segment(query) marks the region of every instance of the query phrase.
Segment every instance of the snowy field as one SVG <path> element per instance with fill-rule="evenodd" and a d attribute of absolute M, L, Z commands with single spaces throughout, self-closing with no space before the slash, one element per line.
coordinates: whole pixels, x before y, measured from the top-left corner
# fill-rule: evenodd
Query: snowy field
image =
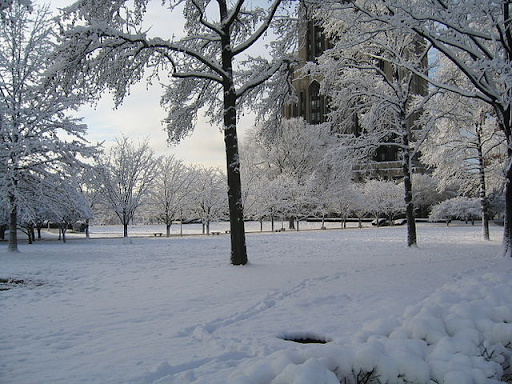
<path fill-rule="evenodd" d="M 20 254 L 8 255 L 6 243 L 0 243 L 0 277 L 24 281 L 0 292 L 0 384 L 68 384 L 259 383 L 327 384 L 339 382 L 332 373 L 353 360 L 361 366 L 380 358 L 384 376 L 394 365 L 382 359 L 387 343 L 374 341 L 388 336 L 394 328 L 395 339 L 409 331 L 418 335 L 419 344 L 389 347 L 403 354 L 398 359 L 418 375 L 417 384 L 426 377 L 424 361 L 430 351 L 425 348 L 445 341 L 437 356 L 444 354 L 443 363 L 458 353 L 443 337 L 435 318 L 444 310 L 450 312 L 467 292 L 491 292 L 499 297 L 481 301 L 491 308 L 478 314 L 495 312 L 512 322 L 512 261 L 500 257 L 502 228 L 492 226 L 492 242 L 482 242 L 479 226 L 419 224 L 419 249 L 406 249 L 404 227 L 247 234 L 250 265 L 237 267 L 229 265 L 229 237 L 225 235 L 163 238 L 103 239 L 72 239 L 65 244 L 50 240 L 20 246 Z M 499 382 L 491 379 L 492 371 L 482 378 L 476 369 L 445 375 L 445 383 Z M 471 322 L 473 310 L 466 322 L 452 320 L 453 334 L 465 326 L 464 341 L 476 337 L 471 331 L 477 322 Z M 282 339 L 307 336 L 332 341 L 327 344 L 300 344 Z M 512 330 L 504 324 L 494 336 L 512 337 Z M 422 322 L 416 316 L 424 304 L 430 306 Z M 469 362 L 479 368 L 483 363 L 470 358 Z M 489 289 L 478 289 L 479 284 L 490 285 Z M 458 366 L 470 363 L 457 361 Z"/>

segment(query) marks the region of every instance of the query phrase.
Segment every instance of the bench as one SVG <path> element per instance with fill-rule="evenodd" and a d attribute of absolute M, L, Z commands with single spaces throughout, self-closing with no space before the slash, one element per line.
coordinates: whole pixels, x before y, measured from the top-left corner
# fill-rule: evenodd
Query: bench
<path fill-rule="evenodd" d="M 211 232 L 212 235 L 220 235 L 220 232 L 216 231 Z"/>
<path fill-rule="evenodd" d="M 225 234 L 230 234 L 230 230 L 225 230 L 225 232 L 224 230 Z"/>
<path fill-rule="evenodd" d="M 276 229 L 275 232 L 281 232 L 285 231 L 285 228 L 279 228 L 281 229 Z"/>
<path fill-rule="evenodd" d="M 153 233 L 154 237 L 158 237 L 156 236 L 161 237 L 162 237 L 163 233 Z"/>

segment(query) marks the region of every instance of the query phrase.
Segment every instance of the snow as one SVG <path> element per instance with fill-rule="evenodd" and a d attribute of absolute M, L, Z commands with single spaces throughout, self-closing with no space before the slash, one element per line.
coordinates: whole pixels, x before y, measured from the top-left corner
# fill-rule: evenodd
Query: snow
<path fill-rule="evenodd" d="M 250 265 L 237 267 L 229 265 L 229 236 L 152 237 L 123 239 L 75 238 L 64 244 L 47 238 L 32 245 L 20 244 L 20 254 L 8 254 L 6 244 L 0 244 L 0 278 L 13 278 L 26 282 L 0 292 L 0 383 L 21 384 L 122 384 L 204 383 L 263 384 L 339 383 L 345 373 L 349 384 L 355 375 L 374 371 L 384 383 L 427 383 L 433 379 L 446 383 L 497 383 L 512 355 L 512 261 L 501 256 L 502 227 L 491 227 L 491 238 L 500 240 L 483 242 L 479 226 L 424 223 L 418 226 L 419 248 L 405 247 L 406 227 L 399 227 L 247 234 Z M 331 341 L 326 344 L 300 344 L 282 339 L 308 336 Z"/>

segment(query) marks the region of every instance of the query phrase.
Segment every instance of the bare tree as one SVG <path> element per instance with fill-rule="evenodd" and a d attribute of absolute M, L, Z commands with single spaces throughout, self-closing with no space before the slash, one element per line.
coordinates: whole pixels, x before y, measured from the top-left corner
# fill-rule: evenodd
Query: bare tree
<path fill-rule="evenodd" d="M 142 205 L 150 190 L 152 181 L 156 178 L 159 159 L 155 157 L 153 151 L 146 140 L 135 146 L 130 139 L 123 136 L 122 138 L 116 140 L 116 143 L 105 158 L 99 157 L 96 167 L 98 186 L 104 203 L 117 215 L 123 226 L 123 236 L 128 238 L 128 226 L 138 208 Z"/>
<path fill-rule="evenodd" d="M 147 68 L 151 72 L 150 78 L 166 72 L 171 80 L 160 102 L 169 111 L 165 123 L 170 142 L 177 143 L 192 132 L 199 111 L 204 109 L 215 125 L 222 124 L 226 151 L 228 194 L 231 229 L 231 264 L 247 264 L 237 131 L 237 112 L 246 107 L 254 108 L 262 92 L 266 91 L 264 83 L 273 78 L 269 85 L 287 87 L 284 76 L 276 77 L 278 73 L 286 75 L 290 60 L 288 54 L 293 51 L 296 38 L 295 30 L 285 27 L 294 22 L 289 16 L 291 8 L 285 6 L 286 0 L 273 0 L 266 9 L 243 0 L 232 1 L 162 0 L 162 11 L 176 12 L 181 6 L 185 17 L 184 37 L 178 39 L 173 36 L 149 37 L 150 31 L 143 30 L 143 23 L 148 0 L 135 0 L 132 7 L 125 1 L 106 1 L 80 0 L 67 10 L 58 60 L 54 73 L 55 77 L 69 89 L 77 87 L 88 93 L 99 95 L 105 88 L 113 91 L 116 104 L 121 103 L 132 84 L 142 79 Z M 272 27 L 277 39 L 272 45 L 271 59 L 249 56 L 250 50 Z"/>
<path fill-rule="evenodd" d="M 203 226 L 203 233 L 210 234 L 210 222 L 220 218 L 226 214 L 225 184 L 222 182 L 223 176 L 219 169 L 214 168 L 198 167 L 192 170 L 193 183 L 192 190 L 192 199 L 191 204 L 196 213 L 200 216 Z"/>
<path fill-rule="evenodd" d="M 158 168 L 158 173 L 154 180 L 149 197 L 150 210 L 158 220 L 166 225 L 166 236 L 170 237 L 170 231 L 173 221 L 181 218 L 183 210 L 187 208 L 191 202 L 191 193 L 193 188 L 194 174 L 190 168 L 185 165 L 182 161 L 177 159 L 172 155 L 163 158 Z"/>

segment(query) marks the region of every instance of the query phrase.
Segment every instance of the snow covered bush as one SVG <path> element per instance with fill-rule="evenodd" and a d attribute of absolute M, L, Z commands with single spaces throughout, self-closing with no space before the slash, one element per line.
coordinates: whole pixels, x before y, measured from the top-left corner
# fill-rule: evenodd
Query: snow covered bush
<path fill-rule="evenodd" d="M 230 384 L 248 383 L 295 384 L 309 383 L 322 384 L 359 384 L 363 383 L 386 384 L 494 384 L 512 382 L 512 284 L 511 273 L 487 274 L 482 277 L 465 279 L 446 285 L 418 304 L 407 308 L 402 318 L 386 318 L 366 323 L 348 345 L 329 344 L 303 347 L 297 350 L 279 351 L 247 367 L 242 367 L 230 377 Z"/>
<path fill-rule="evenodd" d="M 449 221 L 453 219 L 469 220 L 473 220 L 481 215 L 481 210 L 480 201 L 478 198 L 456 197 L 440 203 L 433 207 L 432 211 L 429 217 L 429 221 L 437 221 L 444 220 Z"/>

